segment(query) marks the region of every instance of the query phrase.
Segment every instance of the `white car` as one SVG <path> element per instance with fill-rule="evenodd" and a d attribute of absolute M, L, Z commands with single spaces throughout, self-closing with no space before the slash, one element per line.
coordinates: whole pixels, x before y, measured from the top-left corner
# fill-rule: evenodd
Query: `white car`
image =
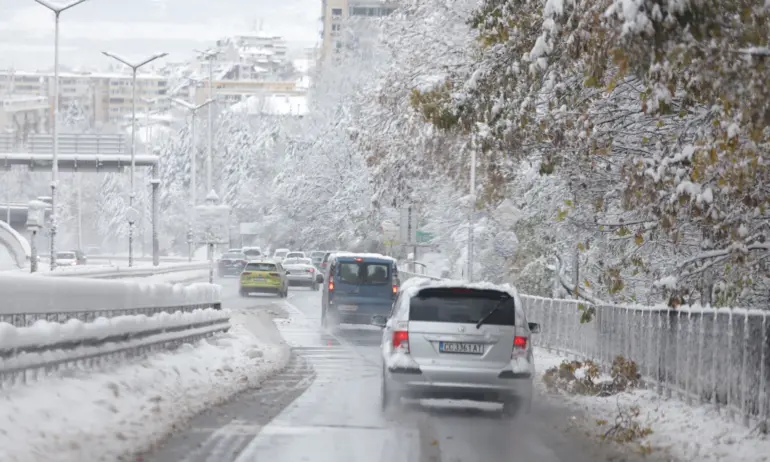
<path fill-rule="evenodd" d="M 540 332 L 539 324 L 528 322 L 516 291 L 507 287 L 499 287 L 486 283 L 476 284 L 457 281 L 437 281 L 417 277 L 406 282 L 399 292 L 389 319 L 382 316 L 373 316 L 372 324 L 383 328 L 381 348 L 383 360 L 381 387 L 381 406 L 385 409 L 397 403 L 402 398 L 423 399 L 421 398 L 488 401 L 502 402 L 504 415 L 511 416 L 530 410 L 533 394 L 534 361 L 531 335 Z"/>
<path fill-rule="evenodd" d="M 291 249 L 282 248 L 278 248 L 280 249 L 276 249 L 273 255 L 273 259 L 280 262 L 281 261 L 289 254 L 290 250 Z"/>
<path fill-rule="evenodd" d="M 263 258 L 263 253 L 259 247 L 243 247 L 241 250 L 242 253 L 245 254 L 247 260 L 250 261 L 258 260 Z"/>
<path fill-rule="evenodd" d="M 72 251 L 62 251 L 56 253 L 56 266 L 76 266 L 78 263 L 76 252 Z"/>
<path fill-rule="evenodd" d="M 311 259 L 307 258 L 285 258 L 282 263 L 287 272 L 287 277 L 290 285 L 297 285 L 309 287 L 316 292 L 323 281 L 323 277 L 314 266 Z"/>
<path fill-rule="evenodd" d="M 303 259 L 307 258 L 307 257 L 305 253 L 300 251 L 289 251 L 284 258 L 285 259 L 290 259 L 299 258 Z M 311 262 L 312 264 L 312 259 Z"/>

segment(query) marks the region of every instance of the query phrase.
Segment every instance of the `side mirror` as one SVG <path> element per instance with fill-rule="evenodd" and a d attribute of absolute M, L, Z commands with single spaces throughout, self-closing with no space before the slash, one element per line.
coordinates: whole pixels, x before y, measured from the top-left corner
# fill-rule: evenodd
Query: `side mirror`
<path fill-rule="evenodd" d="M 370 324 L 381 328 L 385 328 L 387 323 L 387 317 L 380 315 L 376 315 L 372 316 Z"/>
<path fill-rule="evenodd" d="M 324 282 L 324 276 L 321 274 L 317 274 L 316 277 L 316 282 L 320 284 Z"/>
<path fill-rule="evenodd" d="M 539 323 L 529 322 L 528 325 L 529 329 L 532 334 L 537 334 L 541 333 L 541 327 Z"/>
<path fill-rule="evenodd" d="M 287 275 L 291 274 L 290 273 L 290 271 L 286 270 L 285 273 Z"/>

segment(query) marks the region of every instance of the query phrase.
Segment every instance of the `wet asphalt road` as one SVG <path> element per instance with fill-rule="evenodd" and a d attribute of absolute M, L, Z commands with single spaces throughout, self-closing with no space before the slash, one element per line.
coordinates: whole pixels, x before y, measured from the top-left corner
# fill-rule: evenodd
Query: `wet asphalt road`
<path fill-rule="evenodd" d="M 284 371 L 264 382 L 259 389 L 243 393 L 229 403 L 203 413 L 152 453 L 141 458 L 146 462 L 385 462 L 571 462 L 635 461 L 638 457 L 621 455 L 569 425 L 575 413 L 537 398 L 530 414 L 512 421 L 501 419 L 498 405 L 438 402 L 406 403 L 405 407 L 382 415 L 379 403 L 380 378 L 379 329 L 346 327 L 328 333 L 320 327 L 320 293 L 303 288 L 292 289 L 287 301 L 268 296 L 241 298 L 237 297 L 237 280 L 224 280 L 225 306 L 232 309 L 269 310 L 289 315 L 274 319 L 278 330 L 293 350 L 292 359 Z"/>

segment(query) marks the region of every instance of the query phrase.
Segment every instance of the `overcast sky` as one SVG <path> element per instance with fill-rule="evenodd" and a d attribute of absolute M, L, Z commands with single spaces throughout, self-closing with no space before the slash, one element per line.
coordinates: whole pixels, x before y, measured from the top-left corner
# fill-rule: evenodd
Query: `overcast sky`
<path fill-rule="evenodd" d="M 193 48 L 203 48 L 213 45 L 214 41 L 225 36 L 254 31 L 261 22 L 264 32 L 283 36 L 297 49 L 315 45 L 319 39 L 321 0 L 89 0 L 61 14 L 61 63 L 73 67 L 106 67 L 108 59 L 100 54 L 101 50 L 112 51 L 131 59 L 139 59 L 156 52 L 163 51 L 171 53 L 168 59 L 175 61 L 185 60 L 191 56 Z M 54 36 L 53 32 L 54 18 L 51 12 L 33 0 L 0 0 L 0 68 L 12 67 L 28 70 L 52 68 Z"/>

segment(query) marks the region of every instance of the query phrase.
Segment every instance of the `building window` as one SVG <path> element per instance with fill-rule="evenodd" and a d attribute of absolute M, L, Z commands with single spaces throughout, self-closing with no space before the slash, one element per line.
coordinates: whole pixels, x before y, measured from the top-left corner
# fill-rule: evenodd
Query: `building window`
<path fill-rule="evenodd" d="M 332 8 L 332 16 L 338 16 L 336 17 L 342 16 L 342 9 L 340 8 Z"/>
<path fill-rule="evenodd" d="M 341 24 L 333 24 L 332 27 L 332 31 L 340 31 L 341 29 Z"/>

